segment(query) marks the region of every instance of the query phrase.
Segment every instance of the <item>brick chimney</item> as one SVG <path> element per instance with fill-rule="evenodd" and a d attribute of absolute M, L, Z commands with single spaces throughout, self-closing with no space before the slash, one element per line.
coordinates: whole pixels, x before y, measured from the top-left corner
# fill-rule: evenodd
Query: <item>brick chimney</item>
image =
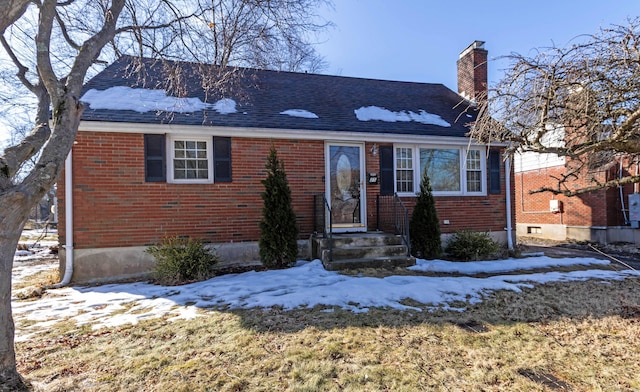
<path fill-rule="evenodd" d="M 488 53 L 484 48 L 484 41 L 475 41 L 460 53 L 457 63 L 458 93 L 466 99 L 476 103 L 481 99 L 486 96 L 488 87 L 487 81 L 488 81 L 487 61 Z"/>

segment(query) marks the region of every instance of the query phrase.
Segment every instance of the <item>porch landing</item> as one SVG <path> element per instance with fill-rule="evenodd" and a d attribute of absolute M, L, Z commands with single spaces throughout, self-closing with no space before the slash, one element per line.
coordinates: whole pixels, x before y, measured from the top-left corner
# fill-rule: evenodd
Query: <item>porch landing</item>
<path fill-rule="evenodd" d="M 364 233 L 333 233 L 330 240 L 322 235 L 311 237 L 312 256 L 321 260 L 326 270 L 338 270 L 362 268 L 384 268 L 403 267 L 415 265 L 415 258 L 409 255 L 408 247 L 404 244 L 401 236 L 382 232 L 368 232 Z"/>

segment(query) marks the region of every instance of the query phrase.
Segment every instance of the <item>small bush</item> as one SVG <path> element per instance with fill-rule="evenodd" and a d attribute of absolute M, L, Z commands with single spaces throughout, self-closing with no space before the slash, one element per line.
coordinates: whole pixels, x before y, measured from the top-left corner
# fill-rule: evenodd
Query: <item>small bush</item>
<path fill-rule="evenodd" d="M 448 242 L 445 251 L 451 258 L 462 261 L 483 260 L 490 259 L 495 253 L 499 251 L 500 247 L 490 236 L 488 232 L 474 232 L 469 230 L 457 231 Z"/>
<path fill-rule="evenodd" d="M 154 269 L 154 275 L 158 283 L 172 285 L 207 279 L 213 276 L 213 266 L 220 260 L 216 254 L 205 248 L 204 243 L 200 240 L 188 238 L 168 237 L 163 240 L 160 244 L 149 247 L 146 252 L 154 256 L 157 262 Z"/>

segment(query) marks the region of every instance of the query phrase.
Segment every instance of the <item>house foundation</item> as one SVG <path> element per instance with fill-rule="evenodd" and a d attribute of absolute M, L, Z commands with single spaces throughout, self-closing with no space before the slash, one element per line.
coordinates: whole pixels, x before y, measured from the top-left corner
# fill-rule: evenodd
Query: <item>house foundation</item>
<path fill-rule="evenodd" d="M 149 278 L 155 264 L 155 258 L 144 251 L 149 247 L 143 246 L 129 247 L 82 249 L 74 249 L 73 271 L 72 280 L 74 284 L 85 284 L 102 283 L 134 279 L 139 280 Z M 215 249 L 221 260 L 216 268 L 222 268 L 239 265 L 249 265 L 253 264 L 260 265 L 258 241 L 237 243 L 212 244 L 211 248 Z M 310 254 L 309 242 L 301 239 L 298 243 L 298 259 L 310 259 Z M 65 252 L 60 252 L 59 258 L 61 277 L 65 274 L 66 258 Z"/>
<path fill-rule="evenodd" d="M 524 237 L 556 241 L 571 241 L 590 242 L 604 244 L 617 243 L 621 242 L 628 243 L 632 243 L 640 245 L 640 230 L 627 226 L 575 226 L 555 224 L 538 224 L 518 223 L 516 226 L 516 236 L 520 238 Z"/>

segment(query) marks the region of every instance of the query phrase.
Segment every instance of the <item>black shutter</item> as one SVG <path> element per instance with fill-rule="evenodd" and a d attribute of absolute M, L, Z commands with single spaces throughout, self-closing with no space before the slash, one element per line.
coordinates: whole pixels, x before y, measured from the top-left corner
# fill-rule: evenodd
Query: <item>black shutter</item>
<path fill-rule="evenodd" d="M 393 155 L 393 146 L 379 146 L 380 162 L 380 195 L 394 195 L 394 175 L 393 162 L 394 164 Z"/>
<path fill-rule="evenodd" d="M 144 134 L 144 141 L 145 165 L 145 182 L 166 182 L 165 157 L 165 136 L 161 134 Z"/>
<path fill-rule="evenodd" d="M 489 194 L 501 194 L 501 181 L 500 177 L 501 169 L 500 170 L 501 156 L 499 150 L 490 150 L 488 163 L 489 169 Z"/>
<path fill-rule="evenodd" d="M 213 161 L 214 163 L 214 182 L 232 182 L 231 165 L 231 138 L 227 137 L 213 137 L 214 149 Z"/>

